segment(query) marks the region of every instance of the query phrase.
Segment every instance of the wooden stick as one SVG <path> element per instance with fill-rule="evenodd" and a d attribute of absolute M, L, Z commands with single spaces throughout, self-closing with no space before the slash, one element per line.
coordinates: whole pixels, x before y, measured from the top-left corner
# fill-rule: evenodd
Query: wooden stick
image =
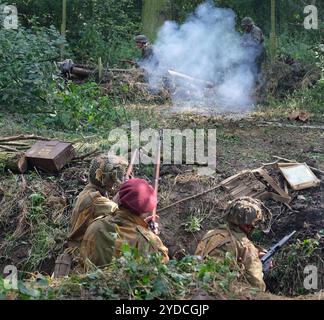
<path fill-rule="evenodd" d="M 212 188 L 195 195 L 185 198 L 172 204 L 157 211 L 158 214 L 173 207 L 174 206 L 190 200 L 195 199 L 213 191 L 214 191 L 222 187 L 222 183 Z"/>
<path fill-rule="evenodd" d="M 12 146 L 17 146 L 26 147 L 30 147 L 30 146 L 29 144 L 10 142 L 1 142 L 0 141 L 1 145 Z"/>
<path fill-rule="evenodd" d="M 97 153 L 98 151 L 99 153 L 99 149 L 96 149 L 92 151 L 85 154 L 84 155 L 73 158 L 73 160 L 71 161 L 75 161 L 82 160 L 92 155 Z"/>
<path fill-rule="evenodd" d="M 1 146 L 0 144 L 0 148 L 7 151 L 14 152 L 19 152 L 16 148 L 12 148 L 7 146 Z"/>
<path fill-rule="evenodd" d="M 284 158 L 276 156 L 272 156 L 275 158 L 279 160 L 280 160 L 291 163 L 301 163 L 295 160 L 291 160 Z M 324 175 L 324 171 L 321 170 L 313 167 L 309 166 L 309 168 L 316 172 L 320 173 L 320 174 Z"/>
<path fill-rule="evenodd" d="M 4 137 L 0 137 L 0 143 L 5 142 L 11 141 L 28 140 L 41 140 L 48 141 L 52 140 L 50 139 L 35 135 L 17 135 L 19 136 Z"/>
<path fill-rule="evenodd" d="M 324 130 L 324 126 L 300 125 L 295 125 L 287 124 L 276 122 L 263 122 L 257 125 L 260 127 L 266 127 L 270 126 L 282 128 L 282 127 L 291 128 L 309 129 L 313 129 Z"/>

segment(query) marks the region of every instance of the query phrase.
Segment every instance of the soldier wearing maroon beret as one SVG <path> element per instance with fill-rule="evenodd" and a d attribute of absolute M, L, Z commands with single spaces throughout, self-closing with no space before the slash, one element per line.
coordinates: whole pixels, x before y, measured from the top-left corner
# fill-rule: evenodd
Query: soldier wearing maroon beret
<path fill-rule="evenodd" d="M 152 186 L 142 179 L 132 179 L 125 182 L 120 188 L 118 195 L 118 204 L 119 208 L 114 215 L 113 219 L 105 217 L 99 217 L 88 227 L 81 245 L 81 253 L 86 269 L 89 261 L 93 264 L 99 267 L 103 267 L 109 264 L 112 260 L 112 258 L 120 256 L 122 244 L 127 243 L 132 247 L 137 249 L 140 254 L 146 254 L 154 252 L 159 252 L 162 256 L 162 261 L 167 263 L 169 259 L 168 254 L 168 250 L 163 244 L 160 238 L 150 229 L 147 221 L 150 219 L 150 213 L 157 207 L 157 196 Z"/>

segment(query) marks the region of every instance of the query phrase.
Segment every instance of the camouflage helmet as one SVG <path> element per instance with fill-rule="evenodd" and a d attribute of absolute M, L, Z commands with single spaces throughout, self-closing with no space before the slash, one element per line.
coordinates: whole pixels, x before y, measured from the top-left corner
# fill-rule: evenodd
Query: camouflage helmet
<path fill-rule="evenodd" d="M 105 188 L 106 183 L 105 182 L 107 178 L 113 183 L 121 183 L 122 181 L 128 165 L 128 161 L 125 158 L 113 155 L 107 156 L 100 156 L 93 159 L 90 165 L 89 178 L 89 182 L 101 188 Z"/>
<path fill-rule="evenodd" d="M 144 35 L 139 35 L 134 38 L 135 42 L 140 43 L 144 43 L 142 44 L 148 43 L 148 40 L 146 36 Z"/>
<path fill-rule="evenodd" d="M 250 225 L 255 227 L 259 226 L 264 229 L 266 217 L 267 217 L 263 209 L 263 205 L 261 201 L 250 197 L 241 197 L 243 198 L 236 199 L 230 202 L 226 210 L 226 214 L 225 215 L 228 223 L 234 225 L 238 226 L 243 225 Z"/>
<path fill-rule="evenodd" d="M 250 26 L 254 25 L 254 22 L 252 18 L 248 17 L 244 17 L 241 22 L 241 26 Z"/>

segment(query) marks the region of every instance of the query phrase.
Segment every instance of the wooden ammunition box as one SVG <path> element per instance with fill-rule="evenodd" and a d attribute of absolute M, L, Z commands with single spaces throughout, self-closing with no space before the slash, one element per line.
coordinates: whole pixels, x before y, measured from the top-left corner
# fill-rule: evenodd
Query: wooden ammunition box
<path fill-rule="evenodd" d="M 26 157 L 29 166 L 38 168 L 46 172 L 50 173 L 54 173 L 59 171 L 68 163 L 75 157 L 75 151 L 72 144 L 58 141 L 40 141 L 35 144 L 26 153 Z"/>

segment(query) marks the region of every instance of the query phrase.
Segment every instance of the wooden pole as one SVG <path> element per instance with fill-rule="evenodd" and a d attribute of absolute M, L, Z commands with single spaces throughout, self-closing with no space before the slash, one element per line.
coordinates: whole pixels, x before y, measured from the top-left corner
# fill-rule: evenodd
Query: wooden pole
<path fill-rule="evenodd" d="M 62 17 L 61 32 L 61 36 L 65 38 L 66 36 L 66 31 L 67 13 L 67 0 L 62 0 Z M 64 46 L 62 43 L 61 50 L 61 60 L 63 60 L 64 56 Z"/>
<path fill-rule="evenodd" d="M 276 0 L 271 0 L 271 26 L 270 41 L 269 43 L 270 47 L 270 51 L 271 61 L 273 62 L 275 59 L 277 51 L 277 47 L 276 28 Z"/>
<path fill-rule="evenodd" d="M 100 82 L 103 78 L 104 74 L 103 70 L 104 71 L 103 65 L 102 63 L 102 59 L 103 58 L 99 57 L 98 62 L 98 77 Z"/>

